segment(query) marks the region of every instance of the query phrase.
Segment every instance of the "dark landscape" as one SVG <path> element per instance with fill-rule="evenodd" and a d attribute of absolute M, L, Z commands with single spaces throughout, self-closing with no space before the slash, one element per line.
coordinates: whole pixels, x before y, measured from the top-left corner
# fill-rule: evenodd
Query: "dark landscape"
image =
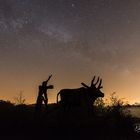
<path fill-rule="evenodd" d="M 89 116 L 89 115 L 82 112 L 80 108 L 74 108 L 70 111 L 66 113 L 63 112 L 61 106 L 58 104 L 48 104 L 48 110 L 46 111 L 44 106 L 40 115 L 39 116 L 35 114 L 35 105 L 27 105 L 23 104 L 19 105 L 15 105 L 9 102 L 0 100 L 0 105 L 0 131 L 1 135 L 0 136 L 4 139 L 23 139 L 27 138 L 42 139 L 40 138 L 47 139 L 78 139 L 107 140 L 105 139 L 112 140 L 138 140 L 140 137 L 139 133 L 135 132 L 134 124 L 140 122 L 139 119 L 133 117 L 127 112 L 123 113 L 123 106 L 116 105 L 108 107 L 95 106 L 95 110 L 94 115 Z"/>

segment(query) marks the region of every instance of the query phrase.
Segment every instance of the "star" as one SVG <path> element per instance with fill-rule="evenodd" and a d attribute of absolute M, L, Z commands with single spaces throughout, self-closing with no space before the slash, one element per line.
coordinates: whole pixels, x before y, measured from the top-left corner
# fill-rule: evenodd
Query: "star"
<path fill-rule="evenodd" d="M 75 6 L 75 4 L 73 2 L 71 6 L 74 8 Z"/>

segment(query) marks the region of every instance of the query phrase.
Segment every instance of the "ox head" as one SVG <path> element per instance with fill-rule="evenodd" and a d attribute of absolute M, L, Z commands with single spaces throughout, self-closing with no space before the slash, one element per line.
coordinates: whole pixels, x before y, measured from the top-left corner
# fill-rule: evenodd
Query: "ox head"
<path fill-rule="evenodd" d="M 102 78 L 101 80 L 98 76 L 96 83 L 95 80 L 95 75 L 91 82 L 91 85 L 89 86 L 84 83 L 80 83 L 88 90 L 86 91 L 90 93 L 92 97 L 96 98 L 100 97 L 104 97 L 104 93 L 102 93 L 100 89 L 103 88 L 102 85 Z"/>

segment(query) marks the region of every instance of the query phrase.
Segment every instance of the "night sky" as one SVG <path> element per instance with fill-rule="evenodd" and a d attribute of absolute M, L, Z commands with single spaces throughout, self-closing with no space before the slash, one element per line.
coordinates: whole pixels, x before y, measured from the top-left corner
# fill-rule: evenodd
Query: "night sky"
<path fill-rule="evenodd" d="M 94 75 L 99 76 L 103 79 L 103 91 L 107 98 L 111 93 L 115 92 L 119 97 L 124 98 L 131 103 L 140 102 L 140 32 L 140 0 L 0 0 L 0 99 L 11 100 L 22 91 L 28 103 L 32 103 L 35 102 L 38 90 L 38 86 L 42 81 L 47 79 L 49 74 L 54 75 L 50 81 L 50 84 L 54 84 L 54 89 L 49 91 L 49 102 L 56 102 L 56 95 L 59 90 L 63 88 L 72 88 L 81 87 L 80 83 L 83 82 L 89 84 Z"/>

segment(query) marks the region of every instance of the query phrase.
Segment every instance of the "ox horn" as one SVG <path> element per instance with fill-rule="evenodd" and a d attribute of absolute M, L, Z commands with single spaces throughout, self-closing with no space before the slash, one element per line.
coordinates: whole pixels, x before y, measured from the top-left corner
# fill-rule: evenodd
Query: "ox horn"
<path fill-rule="evenodd" d="M 94 83 L 95 87 L 99 81 L 99 76 L 95 84 Z"/>
<path fill-rule="evenodd" d="M 91 86 L 95 85 L 93 84 L 95 79 L 95 76 L 94 76 L 91 82 Z"/>
<path fill-rule="evenodd" d="M 99 82 L 98 89 L 104 88 L 100 85 L 102 84 L 102 79 L 100 79 L 100 84 Z"/>
<path fill-rule="evenodd" d="M 81 85 L 82 85 L 87 88 L 89 88 L 89 86 L 82 82 Z"/>

